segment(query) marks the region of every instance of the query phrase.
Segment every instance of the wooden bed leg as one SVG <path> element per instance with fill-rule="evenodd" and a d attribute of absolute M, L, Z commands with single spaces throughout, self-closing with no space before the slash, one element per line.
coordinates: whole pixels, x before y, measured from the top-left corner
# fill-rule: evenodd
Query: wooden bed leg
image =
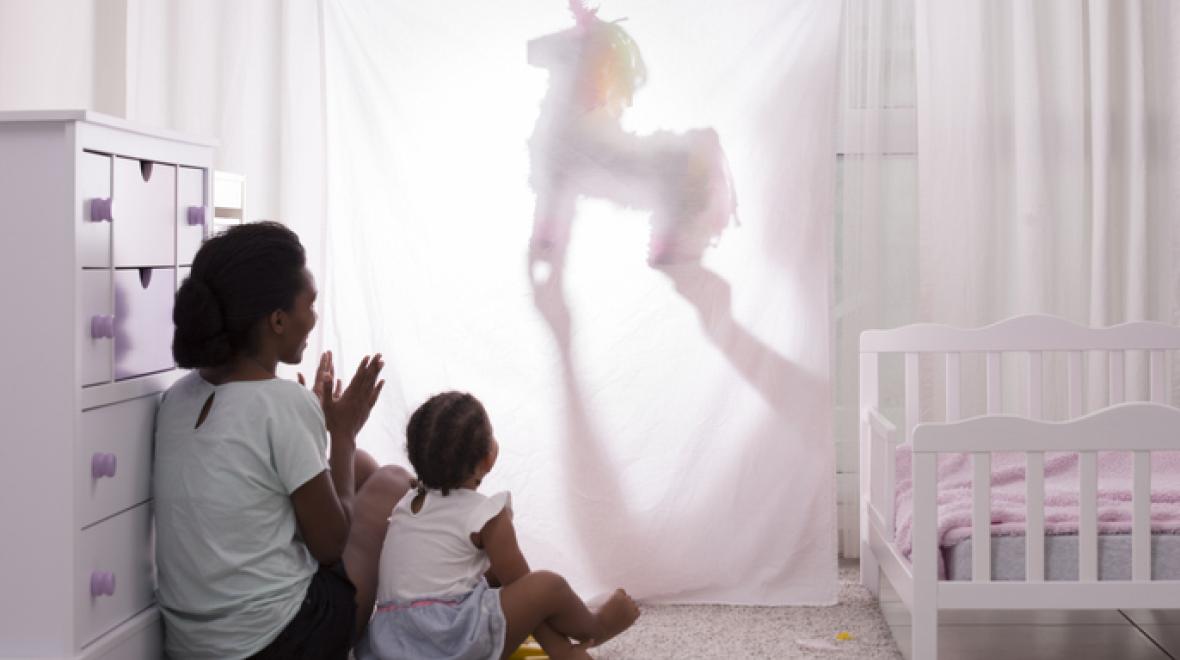
<path fill-rule="evenodd" d="M 921 606 L 916 601 L 912 616 L 911 639 L 912 648 L 911 660 L 937 660 L 938 616 L 937 608 L 925 603 Z"/>
<path fill-rule="evenodd" d="M 879 565 L 873 552 L 867 541 L 864 541 L 860 549 L 860 581 L 875 597 L 879 597 L 880 593 L 879 583 L 880 577 Z"/>

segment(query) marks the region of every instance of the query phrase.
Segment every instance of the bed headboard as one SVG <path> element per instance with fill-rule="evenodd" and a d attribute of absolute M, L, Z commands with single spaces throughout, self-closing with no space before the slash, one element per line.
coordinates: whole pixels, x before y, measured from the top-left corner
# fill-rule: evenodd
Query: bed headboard
<path fill-rule="evenodd" d="M 1162 403 L 1167 402 L 1166 352 L 1180 349 L 1180 327 L 1149 321 L 1131 322 L 1104 328 L 1091 328 L 1049 315 L 1024 315 L 979 328 L 961 328 L 945 325 L 922 323 L 886 330 L 869 330 L 862 333 L 860 339 L 860 410 L 862 416 L 879 406 L 879 362 L 883 354 L 904 354 L 905 367 L 904 414 L 904 439 L 909 440 L 918 421 L 920 406 L 918 360 L 922 354 L 943 354 L 946 374 L 945 421 L 961 420 L 961 398 L 960 359 L 964 353 L 986 354 L 987 413 L 1000 413 L 1002 389 L 1001 359 L 1004 354 L 1021 353 L 1027 355 L 1028 417 L 1042 420 L 1042 379 L 1044 352 L 1067 352 L 1069 418 L 1083 415 L 1082 383 L 1085 352 L 1104 351 L 1107 355 L 1109 404 L 1126 401 L 1126 357 L 1129 352 L 1148 352 L 1149 384 L 1147 400 Z"/>

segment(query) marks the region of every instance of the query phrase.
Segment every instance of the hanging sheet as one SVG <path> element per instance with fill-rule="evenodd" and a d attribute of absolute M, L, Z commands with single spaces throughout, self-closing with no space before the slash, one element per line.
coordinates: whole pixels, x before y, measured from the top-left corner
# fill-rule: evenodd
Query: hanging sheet
<path fill-rule="evenodd" d="M 836 601 L 834 460 L 830 418 L 828 314 L 831 222 L 834 200 L 834 131 L 840 4 L 824 0 L 605 2 L 594 12 L 536 0 L 399 2 L 326 0 L 323 5 L 327 193 L 326 270 L 320 274 L 325 340 L 349 364 L 371 350 L 385 353 L 389 385 L 359 443 L 384 462 L 404 463 L 404 426 L 410 412 L 431 394 L 448 389 L 469 390 L 486 404 L 501 446 L 500 460 L 482 488 L 513 491 L 519 539 L 532 567 L 558 570 L 585 598 L 619 586 L 648 601 L 823 605 Z"/>

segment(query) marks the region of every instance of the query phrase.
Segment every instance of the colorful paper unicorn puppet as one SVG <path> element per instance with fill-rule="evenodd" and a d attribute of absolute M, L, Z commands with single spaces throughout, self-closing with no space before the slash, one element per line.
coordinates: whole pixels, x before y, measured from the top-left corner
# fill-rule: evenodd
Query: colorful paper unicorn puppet
<path fill-rule="evenodd" d="M 536 196 L 529 262 L 547 261 L 561 268 L 579 196 L 604 198 L 626 207 L 652 211 L 647 263 L 653 266 L 699 260 L 705 250 L 736 217 L 736 199 L 725 155 L 715 129 L 703 128 L 680 133 L 664 131 L 643 135 L 623 131 L 619 120 L 648 75 L 636 42 L 617 22 L 604 22 L 580 0 L 569 0 L 575 27 L 534 39 L 528 43 L 528 63 L 549 70 L 549 85 L 530 142 L 531 169 L 530 182 Z"/>

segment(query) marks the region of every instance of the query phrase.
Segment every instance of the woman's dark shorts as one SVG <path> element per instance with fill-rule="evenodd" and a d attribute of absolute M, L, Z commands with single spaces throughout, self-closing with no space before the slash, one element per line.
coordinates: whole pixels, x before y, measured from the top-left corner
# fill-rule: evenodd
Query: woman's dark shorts
<path fill-rule="evenodd" d="M 253 656 L 250 660 L 346 660 L 352 645 L 356 619 L 355 588 L 347 576 L 342 563 L 338 562 L 330 566 L 321 566 L 312 578 L 302 605 L 292 620 L 272 643 Z"/>

